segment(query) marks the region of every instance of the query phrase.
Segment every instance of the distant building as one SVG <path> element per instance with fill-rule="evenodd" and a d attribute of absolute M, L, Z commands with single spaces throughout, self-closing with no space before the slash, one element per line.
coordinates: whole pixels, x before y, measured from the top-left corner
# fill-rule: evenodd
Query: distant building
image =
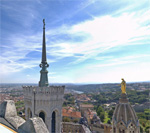
<path fill-rule="evenodd" d="M 91 104 L 81 104 L 80 103 L 79 108 L 81 112 L 81 115 L 84 116 L 84 111 L 87 111 L 88 109 L 93 110 L 94 108 L 95 107 Z"/>
<path fill-rule="evenodd" d="M 99 122 L 100 122 L 100 118 L 97 116 L 97 113 L 95 111 L 88 109 L 84 111 L 84 116 L 86 119 L 89 125 L 91 125 L 91 123 L 93 123 L 96 122 L 98 119 L 99 118 Z M 100 124 L 100 123 L 99 124 Z"/>
<path fill-rule="evenodd" d="M 76 100 L 76 101 L 78 104 L 81 103 L 85 103 L 90 101 L 91 99 L 92 98 L 88 98 L 91 96 L 87 97 L 86 94 L 79 94 L 81 95 L 77 95 Z"/>
<path fill-rule="evenodd" d="M 62 129 L 62 133 L 91 133 L 91 131 L 85 126 L 80 124 L 68 122 L 63 122 L 62 124 L 63 128 Z"/>
<path fill-rule="evenodd" d="M 77 120 L 79 123 L 79 121 L 81 117 L 81 112 L 73 110 L 71 107 L 67 107 L 69 108 L 63 108 L 62 111 L 62 115 L 64 119 L 66 117 L 71 119 L 72 120 Z"/>
<path fill-rule="evenodd" d="M 112 125 L 108 124 L 104 124 L 102 123 L 100 124 L 95 124 L 91 125 L 91 129 L 93 133 L 113 133 L 111 132 L 112 130 Z"/>

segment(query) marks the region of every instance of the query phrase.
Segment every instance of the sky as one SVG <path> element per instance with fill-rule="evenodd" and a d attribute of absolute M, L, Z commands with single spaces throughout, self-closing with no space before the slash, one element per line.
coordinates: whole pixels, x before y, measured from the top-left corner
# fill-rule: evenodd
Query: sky
<path fill-rule="evenodd" d="M 150 8 L 149 10 L 150 0 L 72 0 L 0 0 L 0 13 L 1 17 L 0 22 L 0 83 L 38 83 L 40 79 L 40 69 L 39 64 L 41 63 L 42 45 L 43 19 L 45 19 L 46 27 L 46 38 L 47 60 L 49 64 L 48 72 L 49 83 L 117 83 L 121 82 L 121 78 L 124 78 L 126 82 L 150 81 Z"/>

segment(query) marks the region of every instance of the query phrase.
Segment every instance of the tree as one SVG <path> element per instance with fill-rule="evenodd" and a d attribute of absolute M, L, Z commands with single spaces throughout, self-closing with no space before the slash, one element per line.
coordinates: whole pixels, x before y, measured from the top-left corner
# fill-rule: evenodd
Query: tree
<path fill-rule="evenodd" d="M 109 120 L 106 122 L 109 124 L 111 124 L 111 121 Z"/>
<path fill-rule="evenodd" d="M 143 129 L 140 125 L 140 132 L 143 133 Z"/>
<path fill-rule="evenodd" d="M 101 112 L 100 114 L 100 118 L 102 122 L 104 122 L 105 116 L 105 112 Z"/>
<path fill-rule="evenodd" d="M 113 110 L 111 110 L 108 112 L 108 116 L 111 120 L 113 115 Z"/>
<path fill-rule="evenodd" d="M 70 118 L 66 117 L 64 117 L 63 120 L 63 122 L 70 122 L 72 120 Z"/>
<path fill-rule="evenodd" d="M 101 112 L 104 112 L 104 110 L 100 105 L 97 110 L 98 117 L 99 115 L 100 117 Z"/>
<path fill-rule="evenodd" d="M 150 126 L 147 126 L 145 129 L 146 133 L 149 133 Z"/>
<path fill-rule="evenodd" d="M 74 119 L 73 122 L 76 123 L 79 121 L 76 119 Z"/>

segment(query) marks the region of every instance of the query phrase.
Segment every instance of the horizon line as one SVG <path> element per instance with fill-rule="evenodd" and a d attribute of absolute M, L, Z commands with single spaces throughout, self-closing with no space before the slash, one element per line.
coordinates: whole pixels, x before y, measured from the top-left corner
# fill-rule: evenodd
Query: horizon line
<path fill-rule="evenodd" d="M 90 83 L 49 83 L 49 85 L 52 84 L 117 84 L 121 82 L 109 82 L 99 83 L 95 82 L 97 83 L 92 82 L 94 83 L 88 82 Z M 146 83 L 144 82 L 150 83 L 150 81 L 136 81 L 132 82 L 126 82 L 126 84 L 131 83 Z M 0 83 L 1 84 L 39 84 L 37 83 Z"/>

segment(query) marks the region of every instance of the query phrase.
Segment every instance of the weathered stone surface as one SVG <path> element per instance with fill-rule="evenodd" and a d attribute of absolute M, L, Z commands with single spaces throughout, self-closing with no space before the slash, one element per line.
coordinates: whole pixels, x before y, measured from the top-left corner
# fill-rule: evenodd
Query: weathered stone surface
<path fill-rule="evenodd" d="M 40 116 L 41 111 L 43 114 L 44 112 L 44 116 L 45 120 L 44 121 L 49 131 L 50 133 L 52 129 L 52 113 L 55 112 L 56 123 L 55 124 L 56 126 L 55 131 L 56 133 L 60 133 L 61 131 L 62 111 L 61 113 L 62 108 L 64 92 L 65 88 L 65 86 L 53 86 L 43 87 L 29 86 L 25 86 L 27 87 L 23 87 L 24 93 L 25 112 L 26 119 L 29 119 L 32 115 L 32 117 L 36 116 Z"/>
<path fill-rule="evenodd" d="M 33 118 L 28 119 L 24 124 L 22 124 L 18 129 L 18 133 L 49 133 L 49 132 L 46 126 L 43 121 L 40 117 L 35 117 Z"/>
<path fill-rule="evenodd" d="M 24 119 L 18 116 L 13 116 L 15 117 L 5 117 L 5 119 L 17 129 L 18 129 L 18 127 L 22 125 L 25 121 Z"/>
<path fill-rule="evenodd" d="M 17 116 L 16 108 L 15 105 L 14 101 L 10 100 L 5 100 L 0 106 L 0 116 L 5 118 L 6 117 L 12 117 Z"/>
<path fill-rule="evenodd" d="M 10 100 L 5 100 L 0 106 L 0 117 L 2 117 L 6 119 L 10 124 L 14 126 L 14 128 L 19 129 L 17 128 L 25 122 L 25 120 L 24 119 L 18 116 L 17 117 L 17 113 L 14 101 Z"/>
<path fill-rule="evenodd" d="M 7 102 L 4 101 L 4 102 L 0 104 L 0 117 L 4 117 L 3 118 L 5 117 L 5 113 Z"/>

